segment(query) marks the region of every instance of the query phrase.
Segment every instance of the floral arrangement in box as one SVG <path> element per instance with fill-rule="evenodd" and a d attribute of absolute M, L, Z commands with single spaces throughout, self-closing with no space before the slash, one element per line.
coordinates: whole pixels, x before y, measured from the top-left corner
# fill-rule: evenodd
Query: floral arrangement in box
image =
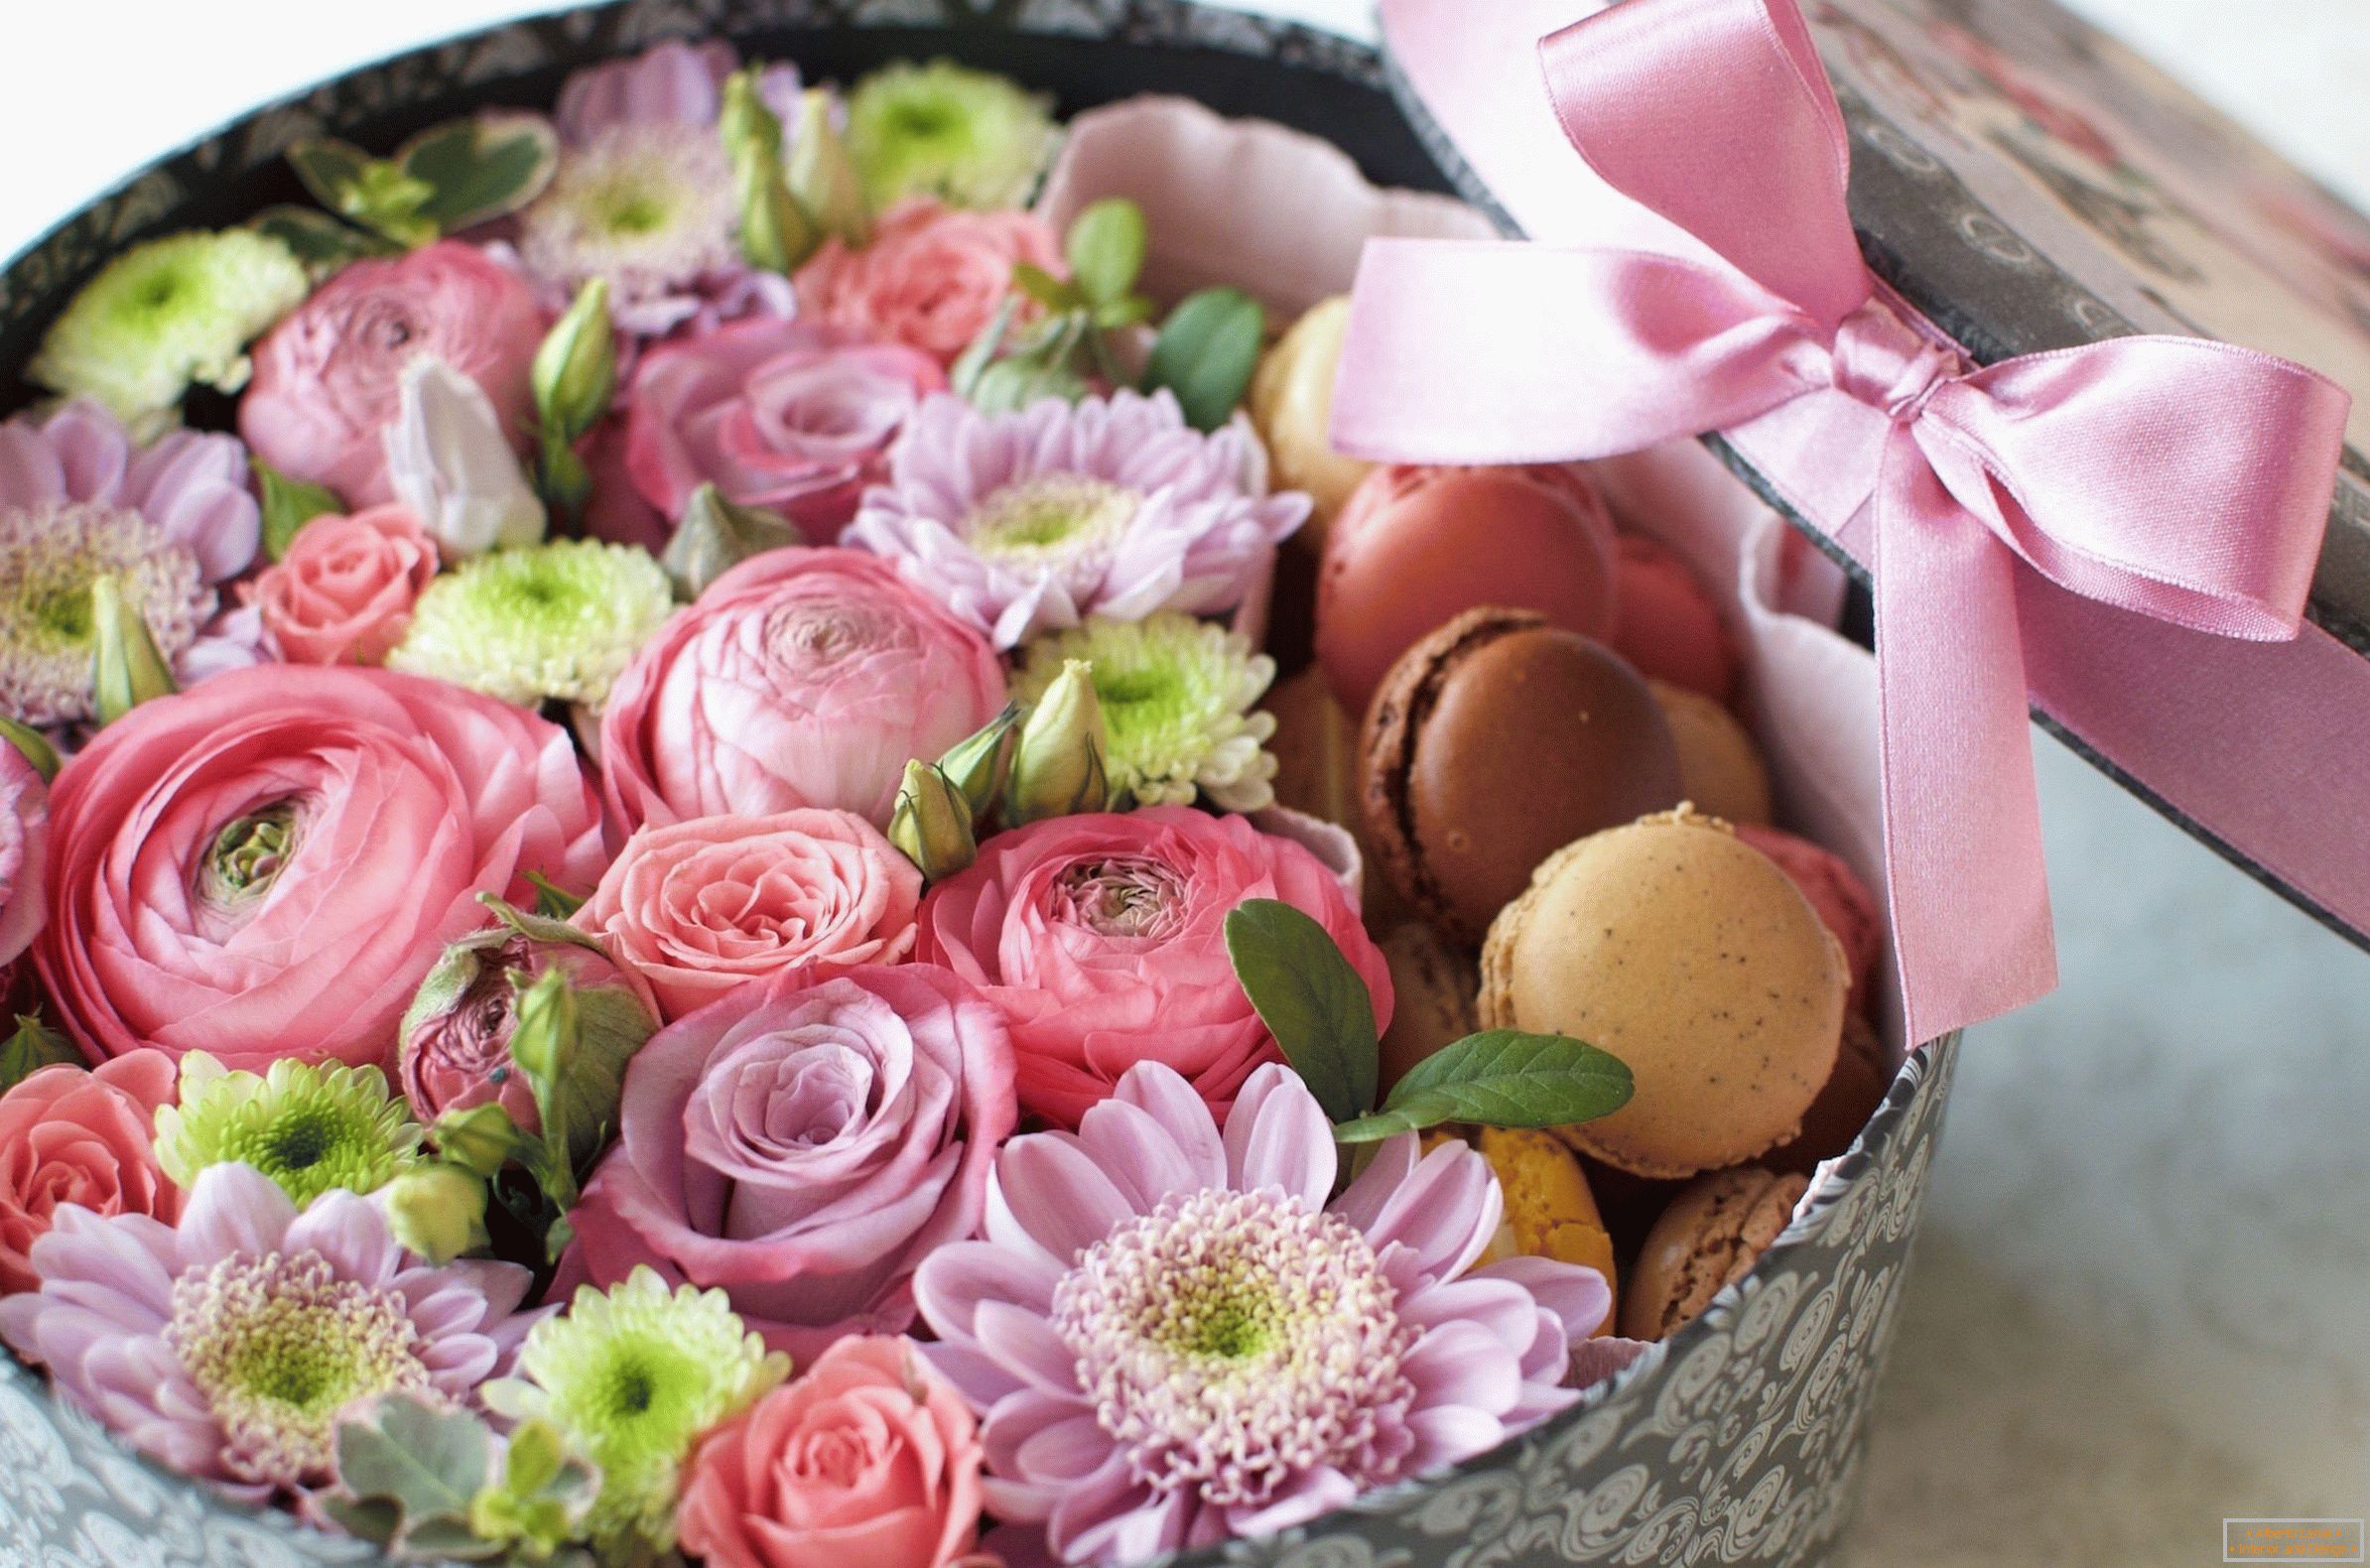
<path fill-rule="evenodd" d="M 890 66 L 840 89 L 712 45 L 667 44 L 572 77 L 549 115 L 506 109 L 431 129 L 386 156 L 329 140 L 290 153 L 316 203 L 131 246 L 63 312 L 27 373 L 56 399 L 0 423 L 0 1339 L 133 1449 L 225 1492 L 378 1543 L 392 1561 L 729 1565 L 1120 1562 L 1280 1528 L 1481 1453 L 1578 1399 L 1745 1271 L 1882 1092 L 1884 1057 L 1866 1017 L 1879 916 L 1842 860 L 1777 829 L 1734 632 L 1686 559 L 1624 524 L 1582 468 L 1370 468 L 1326 440 L 1347 278 L 1227 235 L 1212 193 L 1265 182 L 1347 236 L 1411 217 L 1317 142 L 1154 98 L 1055 121 L 1019 85 L 944 62 Z"/>

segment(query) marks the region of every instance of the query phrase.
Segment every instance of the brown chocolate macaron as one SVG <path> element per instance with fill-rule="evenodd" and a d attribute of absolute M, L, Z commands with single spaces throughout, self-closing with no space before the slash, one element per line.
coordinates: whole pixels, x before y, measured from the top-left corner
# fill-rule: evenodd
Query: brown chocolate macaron
<path fill-rule="evenodd" d="M 1606 647 L 1530 612 L 1492 606 L 1466 611 L 1415 643 L 1392 667 L 1368 712 L 1362 732 L 1361 802 L 1369 843 L 1382 871 L 1414 907 L 1454 941 L 1476 946 L 1502 908 L 1521 893 L 1538 863 L 1564 846 L 1603 829 L 1675 804 L 1682 798 L 1678 756 L 1666 719 L 1644 680 Z"/>
<path fill-rule="evenodd" d="M 1637 1340 L 1661 1340 L 1703 1312 L 1722 1289 L 1744 1276 L 1783 1231 L 1808 1184 L 1799 1174 L 1778 1175 L 1757 1166 L 1742 1166 L 1705 1174 L 1680 1191 L 1652 1227 L 1626 1280 L 1618 1313 L 1622 1334 Z"/>
<path fill-rule="evenodd" d="M 1377 940 L 1390 971 L 1393 998 L 1391 1021 L 1380 1039 L 1381 1087 L 1386 1091 L 1423 1059 L 1478 1029 L 1475 999 L 1479 973 L 1469 953 L 1450 948 L 1428 924 L 1408 921 L 1385 932 Z"/>
<path fill-rule="evenodd" d="M 1844 1154 L 1879 1108 L 1894 1077 L 1895 1065 L 1873 1025 L 1859 1012 L 1849 1012 L 1845 1020 L 1840 1051 L 1833 1073 L 1803 1115 L 1801 1129 L 1795 1137 L 1766 1156 L 1766 1163 L 1778 1170 L 1808 1174 L 1818 1162 Z"/>

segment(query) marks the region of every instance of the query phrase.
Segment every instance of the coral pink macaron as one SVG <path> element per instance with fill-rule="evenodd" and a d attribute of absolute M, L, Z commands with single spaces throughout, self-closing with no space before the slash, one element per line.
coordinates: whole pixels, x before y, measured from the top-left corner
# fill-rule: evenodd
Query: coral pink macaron
<path fill-rule="evenodd" d="M 1757 824 L 1735 823 L 1736 836 L 1777 863 L 1801 892 L 1844 950 L 1850 980 L 1849 1007 L 1863 1013 L 1869 1004 L 1870 981 L 1885 935 L 1877 897 L 1845 860 L 1823 847 L 1791 834 Z"/>
<path fill-rule="evenodd" d="M 1616 651 L 1647 678 L 1700 694 L 1725 706 L 1733 699 L 1740 660 L 1737 644 L 1707 587 L 1673 550 L 1650 537 L 1624 532 L 1618 540 L 1617 597 L 1618 611 L 1609 641 Z"/>

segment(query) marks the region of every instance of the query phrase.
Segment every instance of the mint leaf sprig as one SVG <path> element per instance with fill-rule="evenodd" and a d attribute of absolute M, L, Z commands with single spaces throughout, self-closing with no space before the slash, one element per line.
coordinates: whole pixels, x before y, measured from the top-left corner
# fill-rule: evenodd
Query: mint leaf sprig
<path fill-rule="evenodd" d="M 1451 1122 L 1529 1128 L 1565 1126 L 1611 1114 L 1631 1100 L 1635 1083 L 1625 1063 L 1596 1047 L 1568 1036 L 1500 1029 L 1471 1034 L 1436 1051 L 1401 1078 L 1378 1109 L 1380 1040 L 1368 987 L 1321 924 L 1290 904 L 1255 898 L 1237 906 L 1225 922 L 1225 937 L 1238 981 L 1287 1060 L 1333 1121 L 1336 1141 L 1359 1145 Z"/>

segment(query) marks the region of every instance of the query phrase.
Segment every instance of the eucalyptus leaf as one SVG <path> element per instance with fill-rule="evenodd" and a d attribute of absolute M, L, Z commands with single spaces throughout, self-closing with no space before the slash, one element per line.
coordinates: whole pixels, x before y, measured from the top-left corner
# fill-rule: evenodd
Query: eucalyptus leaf
<path fill-rule="evenodd" d="M 276 562 L 284 557 L 301 528 L 315 517 L 342 512 L 343 504 L 337 495 L 327 487 L 285 475 L 258 457 L 250 455 L 250 463 L 259 484 L 262 542 L 267 555 Z"/>
<path fill-rule="evenodd" d="M 439 1515 L 465 1516 L 470 1501 L 485 1484 L 491 1471 L 492 1435 L 483 1421 L 464 1410 L 437 1407 L 414 1397 L 398 1394 L 378 1398 L 360 1413 L 339 1421 L 334 1437 L 337 1480 L 343 1493 L 365 1503 L 383 1499 L 400 1505 L 406 1524 Z"/>
<path fill-rule="evenodd" d="M 1171 310 L 1154 343 L 1145 369 L 1145 391 L 1167 389 L 1176 397 L 1187 423 L 1207 433 L 1225 424 L 1243 400 L 1256 366 L 1264 335 L 1264 314 L 1258 303 L 1237 289 L 1215 288 L 1192 294 Z"/>
<path fill-rule="evenodd" d="M 423 183 L 431 192 L 417 209 L 419 216 L 435 224 L 441 233 L 451 234 L 523 208 L 545 191 L 558 167 L 560 150 L 556 131 L 542 115 L 518 111 L 494 111 L 433 127 L 406 142 L 393 161 L 408 176 Z"/>
<path fill-rule="evenodd" d="M 1251 899 L 1239 904 L 1227 917 L 1224 929 L 1230 959 L 1241 986 L 1290 1064 L 1334 1122 L 1352 1121 L 1373 1107 L 1379 1080 L 1379 1036 L 1371 996 L 1365 983 L 1321 924 L 1297 908 L 1277 900 Z"/>
<path fill-rule="evenodd" d="M 1589 1121 L 1618 1111 L 1631 1099 L 1635 1085 L 1629 1067 L 1607 1052 L 1568 1036 L 1491 1029 L 1464 1037 L 1424 1059 L 1398 1081 L 1379 1112 L 1336 1126 L 1336 1140 L 1360 1143 L 1454 1120 L 1498 1127 L 1554 1127 Z"/>
<path fill-rule="evenodd" d="M 1126 299 L 1140 274 L 1148 244 L 1142 208 L 1124 197 L 1106 197 L 1090 204 L 1072 221 L 1065 237 L 1065 253 L 1077 293 L 1089 304 L 1102 308 Z"/>

